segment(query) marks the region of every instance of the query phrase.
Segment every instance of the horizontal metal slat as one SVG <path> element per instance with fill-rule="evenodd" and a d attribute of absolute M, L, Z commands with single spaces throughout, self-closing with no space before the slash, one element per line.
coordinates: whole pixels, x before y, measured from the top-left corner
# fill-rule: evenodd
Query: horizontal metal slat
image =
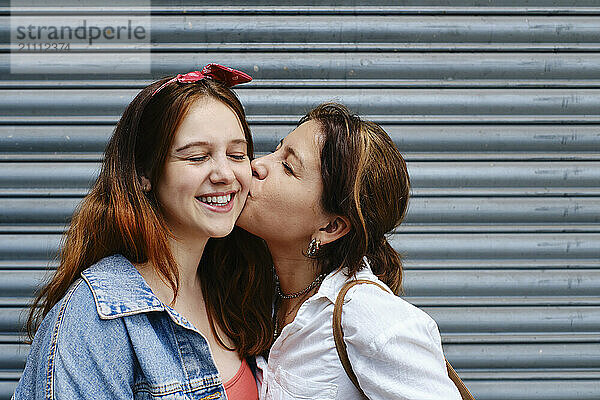
<path fill-rule="evenodd" d="M 16 388 L 17 384 L 17 380 L 0 380 L 0 400 L 10 400 Z"/>
<path fill-rule="evenodd" d="M 17 344 L 0 344 L 0 364 L 3 370 L 21 370 L 24 368 L 26 359 L 29 351 L 29 345 Z"/>
<path fill-rule="evenodd" d="M 523 194 L 541 192 L 566 192 L 579 191 L 590 194 L 599 192 L 598 183 L 600 179 L 600 162 L 560 162 L 411 162 L 407 163 L 414 195 L 433 194 L 468 196 L 474 190 L 477 194 L 500 195 L 499 190 L 519 191 Z M 85 193 L 94 181 L 100 170 L 100 164 L 91 162 L 21 163 L 6 162 L 1 164 L 0 175 L 0 194 L 8 196 L 20 193 L 34 193 L 39 190 L 48 192 L 66 190 L 77 192 L 74 196 Z M 542 202 L 539 207 L 544 207 Z"/>
<path fill-rule="evenodd" d="M 252 122 L 273 122 L 295 123 L 303 113 L 324 101 L 342 101 L 355 112 L 368 118 L 383 122 L 440 122 L 449 121 L 478 123 L 498 121 L 513 122 L 528 122 L 569 121 L 592 122 L 596 119 L 600 120 L 600 89 L 571 89 L 567 90 L 537 89 L 519 90 L 497 89 L 337 89 L 294 89 L 284 90 L 239 88 L 237 92 Z M 37 90 L 0 90 L 0 122 L 5 123 L 115 123 L 127 104 L 138 90 L 113 89 L 79 90 L 66 89 L 57 91 Z"/>
<path fill-rule="evenodd" d="M 20 235 L 0 235 L 0 260 L 7 261 L 18 260 L 21 262 L 31 263 L 43 265 L 55 257 L 59 248 L 61 239 L 61 235 L 55 234 L 34 234 Z"/>
<path fill-rule="evenodd" d="M 477 270 L 481 269 L 518 270 L 557 269 L 595 269 L 600 268 L 600 259 L 588 258 L 565 258 L 543 259 L 411 259 L 403 259 L 403 268 L 406 270 L 433 270 L 446 269 L 450 271 L 461 269 Z M 56 268 L 58 262 L 54 259 L 28 259 L 22 258 L 0 259 L 0 270 L 21 270 L 25 271 L 44 270 L 48 268 Z"/>
<path fill-rule="evenodd" d="M 384 125 L 383 127 L 403 153 L 447 152 L 453 154 L 464 152 L 538 152 L 542 153 L 561 152 L 587 152 L 595 148 L 600 151 L 600 125 L 581 126 L 565 126 L 513 125 L 509 127 L 484 125 L 474 126 L 430 125 L 417 126 L 411 125 Z M 0 153 L 53 152 L 102 152 L 115 126 L 93 126 L 89 125 L 73 126 L 37 126 L 0 126 Z M 255 147 L 258 152 L 266 152 L 273 151 L 281 138 L 294 129 L 296 125 L 251 125 Z"/>
<path fill-rule="evenodd" d="M 61 188 L 69 188 L 86 190 L 89 189 L 96 178 L 100 170 L 100 164 L 96 163 L 83 163 L 53 163 L 49 164 L 41 163 L 1 163 L 2 167 L 0 173 L 0 190 L 12 188 L 44 189 Z"/>
<path fill-rule="evenodd" d="M 499 6 L 493 7 L 484 5 L 472 6 L 441 6 L 437 5 L 403 6 L 394 5 L 376 6 L 351 5 L 331 6 L 314 5 L 274 6 L 259 6 L 244 4 L 243 8 L 236 6 L 223 6 L 219 5 L 205 6 L 196 4 L 184 7 L 186 15 L 324 15 L 336 16 L 341 15 L 462 15 L 519 15 L 546 15 L 550 16 L 565 15 L 584 15 L 588 16 L 600 14 L 598 7 L 588 6 L 568 7 L 564 6 L 548 5 L 533 7 L 511 6 Z M 36 9 L 20 7 L 8 8 L 0 7 L 0 15 L 8 15 L 12 12 L 24 15 L 33 15 L 42 13 L 49 15 L 78 15 L 82 13 L 107 14 L 106 7 L 73 7 L 68 9 L 52 7 L 36 7 Z M 181 14 L 181 6 L 165 5 L 154 5 L 150 7 L 110 7 L 109 15 L 126 15 L 150 13 L 157 15 Z"/>
<path fill-rule="evenodd" d="M 0 209 L 2 212 L 0 215 L 0 226 L 4 224 L 19 224 L 34 225 L 49 224 L 63 226 L 69 221 L 75 209 L 82 199 L 76 198 L 0 198 Z"/>
<path fill-rule="evenodd" d="M 413 187 L 422 191 L 426 189 L 432 193 L 442 192 L 447 188 L 460 188 L 466 196 L 470 189 L 480 189 L 487 188 L 491 193 L 493 188 L 521 188 L 531 191 L 539 189 L 579 187 L 597 188 L 599 183 L 600 163 L 590 162 L 529 162 L 525 163 L 513 162 L 410 162 L 408 166 Z"/>
<path fill-rule="evenodd" d="M 558 46 L 562 43 L 585 43 L 596 44 L 599 38 L 598 19 L 591 17 L 457 17 L 397 16 L 389 17 L 383 16 L 371 17 L 354 16 L 334 18 L 314 16 L 265 17 L 222 17 L 218 19 L 201 17 L 174 17 L 153 17 L 152 41 L 156 43 L 194 43 L 196 48 L 202 48 L 204 43 L 231 43 L 242 42 L 250 47 L 255 43 L 339 43 L 349 48 L 353 46 L 365 47 L 371 44 L 390 44 L 392 48 L 402 48 L 401 43 L 417 44 L 422 43 L 451 43 L 460 46 L 464 43 L 479 43 L 489 47 L 498 42 L 508 47 L 512 43 L 540 44 L 544 43 Z M 237 27 L 232 31 L 231 26 Z"/>
<path fill-rule="evenodd" d="M 508 334 L 512 335 L 523 334 L 576 333 L 599 333 L 600 315 L 600 306 L 552 306 L 534 307 L 514 306 L 458 307 L 454 306 L 436 307 L 420 307 L 430 315 L 438 324 L 441 332 L 445 334 Z"/>
<path fill-rule="evenodd" d="M 466 384 L 477 400 L 521 400 L 525 399 L 530 400 L 597 400 L 600 383 L 600 379 L 563 379 L 560 373 L 555 375 L 552 380 L 540 379 L 517 379 L 479 380 L 465 380 Z"/>
<path fill-rule="evenodd" d="M 486 197 L 466 198 L 413 198 L 409 204 L 408 213 L 404 221 L 405 224 L 448 224 L 453 226 L 473 223 L 478 224 L 510 224 L 555 223 L 565 224 L 578 222 L 583 223 L 596 224 L 600 222 L 600 201 L 595 198 L 546 198 L 542 199 L 525 197 L 519 198 Z"/>
<path fill-rule="evenodd" d="M 493 152 L 502 153 L 517 152 L 544 153 L 561 152 L 570 153 L 600 150 L 600 126 L 558 126 L 514 125 L 509 127 L 488 125 L 470 126 L 448 126 L 441 125 L 419 126 L 385 125 L 383 126 L 393 139 L 401 152 L 418 153 L 434 152 L 439 154 L 448 153 L 472 153 Z"/>
<path fill-rule="evenodd" d="M 150 37 L 158 50 L 187 48 L 199 50 L 216 49 L 225 49 L 285 51 L 303 49 L 336 50 L 343 49 L 349 51 L 411 48 L 416 49 L 445 48 L 454 50 L 464 48 L 486 51 L 493 49 L 556 49 L 562 47 L 600 49 L 598 42 L 598 17 L 580 16 L 390 16 L 383 15 L 373 16 L 340 15 L 336 18 L 316 15 L 270 16 L 245 15 L 229 16 L 176 15 L 166 16 L 153 16 Z M 9 19 L 0 16 L 0 34 L 9 35 Z"/>
<path fill-rule="evenodd" d="M 0 334 L 5 336 L 10 335 L 14 336 L 13 341 L 17 338 L 21 339 L 25 332 L 25 323 L 27 319 L 29 311 L 29 308 L 23 306 L 17 307 L 12 307 L 4 306 L 0 308 Z M 5 340 L 1 341 L 5 343 Z"/>
<path fill-rule="evenodd" d="M 565 126 L 522 125 L 504 126 L 485 125 L 465 126 L 439 125 L 383 125 L 407 160 L 466 159 L 494 158 L 500 160 L 520 159 L 525 160 L 560 159 L 593 159 L 600 160 L 600 126 L 593 125 Z M 0 160 L 53 160 L 70 159 L 82 161 L 89 160 L 100 160 L 114 126 L 72 125 L 55 126 L 51 125 L 33 126 L 0 125 Z M 281 138 L 294 129 L 296 125 L 251 125 L 255 148 L 258 155 L 273 151 Z"/>
<path fill-rule="evenodd" d="M 537 83 L 545 85 L 582 85 L 600 85 L 600 55 L 593 53 L 449 53 L 345 53 L 341 52 L 307 53 L 297 58 L 281 53 L 184 53 L 152 53 L 150 68 L 152 75 L 138 73 L 149 61 L 124 53 L 104 53 L 94 55 L 93 74 L 86 80 L 69 73 L 73 60 L 60 55 L 45 55 L 42 60 L 37 54 L 25 54 L 19 61 L 9 58 L 9 54 L 0 54 L 0 86 L 15 86 L 10 83 L 14 80 L 20 85 L 28 81 L 39 81 L 40 85 L 53 84 L 48 80 L 59 80 L 61 85 L 91 85 L 105 81 L 107 85 L 143 87 L 152 80 L 177 73 L 194 70 L 210 62 L 233 66 L 251 74 L 254 80 L 248 86 L 262 87 L 268 85 L 292 86 L 297 85 L 366 85 L 379 86 L 402 85 L 406 86 L 439 85 L 443 86 L 466 85 L 475 87 L 488 85 L 507 86 L 522 85 L 533 86 Z M 19 74 L 21 61 L 24 68 L 44 62 L 39 74 Z M 115 73 L 111 67 L 118 61 L 127 62 L 131 69 L 130 73 L 121 69 Z"/>
<path fill-rule="evenodd" d="M 577 259 L 590 259 L 597 261 L 600 254 L 600 234 L 588 233 L 566 234 L 554 233 L 550 234 L 507 234 L 501 233 L 471 234 L 397 234 L 391 236 L 390 242 L 396 250 L 406 255 L 407 259 L 416 260 L 469 260 L 514 260 L 525 259 L 529 260 L 554 259 L 570 260 L 575 263 Z"/>
<path fill-rule="evenodd" d="M 439 307 L 450 306 L 473 307 L 517 306 L 530 307 L 555 306 L 566 307 L 581 306 L 583 307 L 600 305 L 600 296 L 534 296 L 522 295 L 520 296 L 503 296 L 499 297 L 485 296 L 466 296 L 447 298 L 449 297 L 429 296 L 407 297 L 406 300 L 419 307 Z M 12 304 L 9 299 L 8 304 Z"/>
<path fill-rule="evenodd" d="M 581 229 L 586 226 L 591 230 L 600 230 L 597 225 L 600 221 L 600 200 L 596 198 L 547 197 L 542 200 L 535 198 L 488 197 L 430 198 L 415 197 L 411 200 L 406 217 L 398 231 L 403 232 L 425 229 L 429 226 L 450 230 L 472 225 L 481 230 L 484 223 L 499 229 L 510 230 L 524 229 L 528 226 L 539 229 L 540 224 L 556 224 L 546 226 L 547 230 L 552 226 L 557 230 Z M 63 229 L 82 198 L 0 198 L 0 229 L 6 229 L 8 225 L 21 225 L 28 226 L 32 229 Z M 515 224 L 525 225 L 520 227 Z"/>
<path fill-rule="evenodd" d="M 551 332 L 515 333 L 493 333 L 489 334 L 483 333 L 468 333 L 464 334 L 458 333 L 448 333 L 442 332 L 442 343 L 456 343 L 460 344 L 473 343 L 494 343 L 492 344 L 506 343 L 593 343 L 598 341 L 598 332 L 580 332 L 576 333 L 570 332 L 559 332 L 555 333 Z M 600 370 L 599 370 L 594 377 L 600 377 Z M 510 374 L 510 371 L 504 371 L 504 374 Z M 528 371 L 529 375 L 536 373 Z M 470 374 L 476 374 L 475 371 Z"/>
<path fill-rule="evenodd" d="M 503 305 L 507 297 L 523 296 L 532 299 L 542 296 L 560 302 L 562 297 L 568 298 L 588 296 L 600 302 L 600 270 L 571 269 L 565 270 L 497 270 L 481 269 L 476 271 L 468 270 L 453 270 L 450 274 L 437 270 L 409 270 L 404 274 L 403 283 L 406 296 L 416 301 L 423 297 L 434 297 L 442 299 L 448 306 L 459 299 L 464 300 L 470 297 L 488 297 L 499 305 Z M 0 306 L 8 300 L 17 301 L 23 306 L 29 302 L 37 290 L 50 276 L 50 271 L 25 271 L 9 270 L 0 272 Z"/>
<path fill-rule="evenodd" d="M 495 369 L 512 368 L 529 368 L 534 369 L 543 368 L 560 370 L 574 368 L 600 368 L 600 346 L 596 343 L 543 344 L 500 344 L 496 345 L 488 344 L 484 345 L 468 344 L 450 344 L 444 345 L 444 350 L 449 361 L 457 368 L 467 368 L 471 369 L 478 368 Z"/>
<path fill-rule="evenodd" d="M 450 344 L 475 343 L 592 343 L 599 344 L 598 324 L 600 320 L 600 306 L 549 306 L 529 307 L 521 305 L 517 306 L 474 306 L 470 307 L 448 306 L 418 306 L 432 317 L 437 323 L 445 342 Z M 0 308 L 0 334 L 7 343 L 21 343 L 25 335 L 25 323 L 29 314 L 28 305 L 4 306 Z"/>
<path fill-rule="evenodd" d="M 114 127 L 110 126 L 95 126 L 91 125 L 75 126 L 12 126 L 0 126 L 0 154 L 26 154 L 39 153 L 62 154 L 73 153 L 77 156 L 81 156 L 85 153 L 94 153 L 99 157 L 103 152 Z"/>
<path fill-rule="evenodd" d="M 250 1 L 244 0 L 225 0 L 221 1 L 202 1 L 202 7 L 234 7 L 241 12 L 251 8 L 264 9 L 275 7 L 297 6 L 302 7 L 323 7 L 323 2 L 319 0 L 280 0 L 276 1 L 254 0 Z M 587 7 L 597 8 L 598 4 L 593 0 L 527 0 L 527 8 L 562 7 L 578 8 Z M 487 0 L 452 0 L 452 6 L 485 9 L 499 7 L 522 7 L 524 2 L 516 0 L 496 0 L 492 3 Z M 401 5 L 415 7 L 419 6 L 426 7 L 435 7 L 452 8 L 447 0 L 405 0 Z M 103 3 L 104 7 L 96 5 L 95 8 L 101 8 L 105 12 L 111 12 L 112 8 L 106 7 L 121 5 L 130 9 L 138 3 L 119 0 L 110 0 Z M 334 5 L 328 7 L 361 7 L 361 3 L 354 0 L 336 0 Z M 368 6 L 377 7 L 388 7 L 397 5 L 397 1 L 391 0 L 374 0 L 369 2 Z M 191 7 L 199 7 L 197 0 L 177 0 L 177 8 L 187 10 Z M 170 7 L 174 4 L 167 0 L 153 0 L 152 4 L 153 8 Z M 31 5 L 32 10 L 48 8 L 51 4 L 42 4 Z M 0 0 L 0 7 L 9 7 L 11 4 L 10 0 Z M 65 12 L 73 8 L 89 8 L 77 2 L 78 6 L 60 7 L 67 8 Z M 382 12 L 387 9 L 383 8 Z"/>
<path fill-rule="evenodd" d="M 591 344 L 570 343 L 572 344 L 541 344 L 461 345 L 447 344 L 443 346 L 448 359 L 455 367 L 460 369 L 471 368 L 502 369 L 507 368 L 554 368 L 558 370 L 573 368 L 600 368 L 600 360 L 598 352 L 600 346 Z M 0 344 L 0 364 L 6 369 L 20 369 L 24 367 L 28 349 L 28 345 L 6 344 Z"/>
<path fill-rule="evenodd" d="M 509 259 L 505 258 L 479 259 L 403 259 L 403 266 L 405 270 L 436 270 L 443 269 L 452 270 L 462 269 L 477 270 L 481 269 L 518 270 L 553 269 L 595 269 L 600 268 L 600 259 L 579 259 L 567 257 L 562 258 L 537 259 Z M 13 268 L 14 263 L 0 261 L 0 268 Z M 34 269 L 38 267 L 34 264 L 23 263 L 25 264 L 19 268 L 27 269 Z"/>
<path fill-rule="evenodd" d="M 475 381 L 463 379 L 470 390 L 478 400 L 521 400 L 525 398 L 528 400 L 597 400 L 598 396 L 598 392 L 597 388 L 600 384 L 600 380 L 594 379 L 554 379 L 549 382 L 546 380 L 533 380 L 529 379 L 523 380 L 516 379 L 504 380 L 481 380 Z M 7 381 L 0 380 L 0 400 L 9 400 L 17 385 L 17 380 Z"/>
<path fill-rule="evenodd" d="M 489 296 L 489 297 L 522 296 L 534 297 L 541 296 L 561 296 L 591 296 L 600 299 L 600 270 L 517 270 L 513 271 L 480 269 L 476 271 L 468 270 L 456 270 L 446 273 L 441 271 L 411 270 L 406 272 L 403 279 L 406 296 L 433 296 L 446 299 L 448 303 L 452 303 L 454 297 Z"/>
<path fill-rule="evenodd" d="M 234 10 L 239 14 L 282 8 L 287 9 L 330 9 L 335 10 L 339 8 L 356 10 L 367 9 L 378 9 L 380 13 L 384 13 L 390 9 L 400 8 L 396 0 L 377 0 L 364 4 L 351 0 L 336 1 L 334 5 L 324 5 L 322 1 L 314 0 L 297 0 L 261 1 L 229 0 L 220 2 L 210 1 L 205 1 L 200 4 L 193 0 L 179 0 L 175 6 L 170 1 L 162 0 L 160 1 L 152 1 L 152 10 L 156 12 L 172 9 L 188 12 L 206 9 L 211 10 L 219 7 L 227 10 Z M 524 6 L 523 1 L 511 0 L 498 0 L 491 2 L 484 0 L 453 0 L 450 5 L 448 0 L 410 0 L 402 2 L 401 7 L 420 9 L 438 8 L 442 10 L 451 10 L 458 8 L 468 9 L 474 12 L 483 12 L 496 9 L 511 8 L 526 10 L 560 9 L 593 10 L 598 8 L 598 4 L 592 0 L 528 0 Z M 140 7 L 137 2 L 126 2 L 113 0 L 103 3 L 102 6 L 77 3 L 77 6 L 52 6 L 52 3 L 36 4 L 26 8 L 11 4 L 10 0 L 1 0 L 0 7 L 3 9 L 34 13 L 40 10 L 55 10 L 65 13 L 91 9 L 107 14 L 111 14 L 115 11 L 145 9 L 148 7 Z"/>
<path fill-rule="evenodd" d="M 0 271 L 0 305 L 4 298 L 22 298 L 24 303 L 28 302 L 34 294 L 35 290 L 49 277 L 50 272 L 40 271 L 26 271 L 11 270 L 7 271 Z"/>
<path fill-rule="evenodd" d="M 534 234 L 504 234 L 494 233 L 476 234 L 395 234 L 390 237 L 391 245 L 413 262 L 417 260 L 435 262 L 448 261 L 477 260 L 484 266 L 486 261 L 499 260 L 517 261 L 521 263 L 525 260 L 539 261 L 544 260 L 564 260 L 565 265 L 574 264 L 581 260 L 597 263 L 600 252 L 600 233 L 556 233 Z M 0 260 L 6 262 L 17 259 L 30 262 L 48 260 L 57 252 L 61 236 L 57 234 L 28 234 L 0 234 Z"/>

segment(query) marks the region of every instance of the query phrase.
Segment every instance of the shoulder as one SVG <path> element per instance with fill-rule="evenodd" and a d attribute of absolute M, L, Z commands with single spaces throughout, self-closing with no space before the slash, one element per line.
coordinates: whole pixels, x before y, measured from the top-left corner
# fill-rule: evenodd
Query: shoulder
<path fill-rule="evenodd" d="M 103 320 L 99 316 L 94 295 L 88 284 L 81 278 L 74 282 L 63 298 L 58 302 L 44 319 L 43 323 L 46 335 L 51 334 L 54 346 L 58 344 L 69 344 L 69 347 L 76 347 L 87 341 L 95 341 L 108 335 L 116 336 L 117 333 L 126 334 L 121 320 Z"/>
<path fill-rule="evenodd" d="M 117 355 L 128 358 L 128 351 L 109 351 L 105 349 L 116 349 L 119 343 L 127 343 L 127 332 L 121 320 L 101 320 L 98 315 L 92 293 L 89 287 L 82 279 L 77 279 L 64 296 L 45 317 L 39 327 L 33 340 L 22 377 L 15 393 L 15 398 L 31 398 L 34 393 L 45 393 L 51 388 L 62 383 L 65 377 L 76 378 L 90 378 L 94 372 L 110 364 L 105 361 Z M 112 363 L 114 369 L 120 365 L 129 365 L 124 362 L 120 364 Z"/>
<path fill-rule="evenodd" d="M 348 303 L 344 305 L 342 315 L 345 342 L 349 359 L 353 366 L 361 387 L 369 398 L 376 399 L 400 398 L 405 399 L 460 399 L 459 394 L 447 374 L 441 340 L 435 321 L 423 311 L 402 299 L 372 284 L 361 284 L 353 287 L 349 293 Z"/>
<path fill-rule="evenodd" d="M 60 353 L 80 353 L 85 356 L 85 351 L 95 347 L 106 345 L 112 341 L 127 338 L 127 332 L 122 319 L 107 320 L 101 318 L 98 312 L 95 296 L 88 283 L 80 277 L 71 286 L 63 297 L 44 318 L 34 339 L 44 344 L 40 348 L 48 357 L 52 358 Z"/>
<path fill-rule="evenodd" d="M 437 346 L 440 340 L 437 324 L 428 314 L 399 297 L 372 284 L 359 284 L 352 287 L 346 295 L 342 311 L 342 321 L 344 332 L 344 336 L 349 342 L 362 343 L 368 343 L 372 351 L 378 351 L 387 346 L 391 340 L 398 343 L 421 342 Z"/>

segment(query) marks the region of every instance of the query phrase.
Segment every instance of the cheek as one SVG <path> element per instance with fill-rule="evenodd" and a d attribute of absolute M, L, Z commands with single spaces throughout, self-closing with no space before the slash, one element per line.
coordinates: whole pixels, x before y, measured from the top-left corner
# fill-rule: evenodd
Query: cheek
<path fill-rule="evenodd" d="M 241 187 L 241 191 L 247 195 L 251 184 L 252 176 L 252 172 L 249 161 L 245 163 L 238 165 L 234 169 L 236 177 Z"/>
<path fill-rule="evenodd" d="M 315 191 L 308 190 L 298 195 L 298 198 L 303 215 L 305 215 L 307 219 L 313 220 L 319 216 L 321 211 L 320 200 L 320 194 Z"/>
<path fill-rule="evenodd" d="M 286 177 L 269 185 L 269 207 L 277 210 L 281 217 L 291 221 L 292 220 L 298 221 L 299 224 L 308 223 L 312 223 L 317 214 L 316 210 L 319 209 L 315 193 L 303 185 Z"/>
<path fill-rule="evenodd" d="M 176 197 L 179 195 L 187 195 L 191 193 L 196 193 L 198 182 L 200 182 L 205 174 L 198 169 L 192 168 L 169 168 L 164 171 L 158 186 L 159 188 L 159 194 L 161 198 L 172 197 Z"/>

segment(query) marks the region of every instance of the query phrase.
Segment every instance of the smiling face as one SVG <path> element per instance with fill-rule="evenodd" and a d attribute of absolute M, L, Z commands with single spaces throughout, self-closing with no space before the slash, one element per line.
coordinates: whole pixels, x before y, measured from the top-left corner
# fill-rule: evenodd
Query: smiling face
<path fill-rule="evenodd" d="M 167 224 L 178 239 L 205 239 L 211 237 L 223 237 L 231 232 L 246 200 L 251 179 L 251 172 L 247 149 L 247 144 L 242 127 L 235 113 L 226 104 L 211 98 L 202 98 L 192 105 L 176 132 L 161 176 L 155 190 L 156 196 Z"/>
<path fill-rule="evenodd" d="M 304 248 L 311 238 L 328 219 L 321 206 L 322 184 L 320 158 L 320 125 L 313 120 L 303 123 L 282 140 L 275 152 L 252 161 L 254 174 L 248 200 L 237 224 L 244 229 L 262 238 L 270 245 L 277 242 L 298 243 Z"/>

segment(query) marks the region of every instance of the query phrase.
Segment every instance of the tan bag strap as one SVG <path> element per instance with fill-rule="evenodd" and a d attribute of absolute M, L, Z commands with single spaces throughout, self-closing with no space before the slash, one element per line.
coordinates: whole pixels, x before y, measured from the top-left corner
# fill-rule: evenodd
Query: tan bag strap
<path fill-rule="evenodd" d="M 447 371 L 448 371 L 448 375 L 453 382 L 457 388 L 463 400 L 474 400 L 474 398 L 468 389 L 450 363 L 445 359 Z"/>
<path fill-rule="evenodd" d="M 367 280 L 354 280 L 348 282 L 343 286 L 338 295 L 334 306 L 333 319 L 333 334 L 337 352 L 346 373 L 357 389 L 364 397 L 367 397 L 360 387 L 358 380 L 352 368 L 347 352 L 346 344 L 343 339 L 343 332 L 341 324 L 342 308 L 345 296 L 349 289 L 355 285 L 364 283 L 376 285 L 382 289 L 388 291 L 384 286 L 376 282 Z M 471 394 L 449 362 L 445 360 L 449 378 L 451 379 L 457 388 L 463 400 L 475 400 Z"/>

